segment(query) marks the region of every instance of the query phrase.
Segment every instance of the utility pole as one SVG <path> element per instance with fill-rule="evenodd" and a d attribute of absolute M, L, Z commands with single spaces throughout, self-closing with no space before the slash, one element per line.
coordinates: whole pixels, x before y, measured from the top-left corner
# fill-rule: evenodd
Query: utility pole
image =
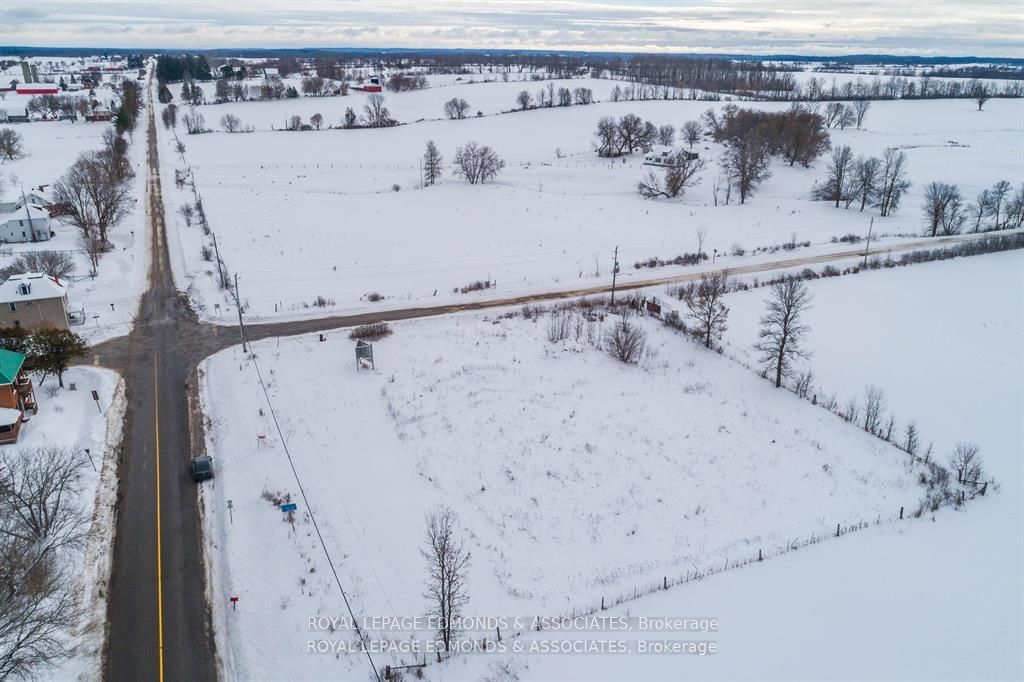
<path fill-rule="evenodd" d="M 236 272 L 234 278 L 235 288 L 236 306 L 238 311 L 239 323 L 243 344 L 243 352 L 247 352 L 247 345 L 241 305 L 238 284 L 238 276 Z"/>
<path fill-rule="evenodd" d="M 873 217 L 872 215 L 867 237 L 865 250 L 864 255 L 863 266 L 866 267 L 867 265 L 867 260 L 870 247 L 870 243 L 872 234 L 873 226 Z"/>
<path fill-rule="evenodd" d="M 614 256 L 613 272 L 613 276 L 611 292 L 611 305 L 614 305 L 615 297 L 615 292 L 617 275 L 619 271 L 619 264 L 617 256 L 618 252 L 618 246 L 616 246 Z"/>
<path fill-rule="evenodd" d="M 226 288 L 225 275 L 222 262 L 219 254 L 219 250 L 216 236 L 211 229 L 217 262 L 219 277 L 222 289 Z M 236 285 L 236 291 L 237 289 L 237 283 Z"/>

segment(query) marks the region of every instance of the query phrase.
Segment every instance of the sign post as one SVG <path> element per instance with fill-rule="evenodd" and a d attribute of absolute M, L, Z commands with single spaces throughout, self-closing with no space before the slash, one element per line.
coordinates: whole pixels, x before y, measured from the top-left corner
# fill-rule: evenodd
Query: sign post
<path fill-rule="evenodd" d="M 91 393 L 92 397 L 96 404 L 97 409 L 100 414 L 102 414 L 102 411 L 100 405 L 98 392 L 96 390 L 92 390 Z"/>
<path fill-rule="evenodd" d="M 373 350 L 373 345 L 362 340 L 357 340 L 355 351 L 357 370 L 361 369 L 363 365 L 368 365 L 371 369 L 375 369 Z"/>

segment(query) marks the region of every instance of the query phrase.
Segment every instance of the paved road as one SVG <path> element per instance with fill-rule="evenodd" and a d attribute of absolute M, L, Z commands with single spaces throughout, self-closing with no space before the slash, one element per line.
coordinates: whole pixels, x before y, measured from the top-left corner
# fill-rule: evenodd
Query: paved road
<path fill-rule="evenodd" d="M 149 288 L 142 297 L 137 324 L 130 335 L 95 346 L 96 361 L 122 372 L 127 390 L 125 434 L 119 459 L 118 513 L 108 610 L 109 629 L 105 662 L 105 679 L 130 681 L 165 680 L 200 682 L 217 679 L 216 655 L 206 591 L 197 490 L 186 472 L 193 442 L 202 435 L 191 431 L 186 385 L 202 358 L 242 341 L 238 328 L 198 323 L 175 287 L 169 266 L 160 183 L 154 112 L 151 95 L 148 110 L 148 214 L 153 245 Z M 454 305 L 423 307 L 250 326 L 246 329 L 249 340 L 306 333 L 357 325 L 380 320 L 399 320 L 607 292 L 608 285 L 580 289 Z M 864 249 L 847 249 L 827 254 L 792 258 L 733 268 L 733 274 L 752 274 L 853 258 L 864 254 Z M 624 282 L 620 291 L 697 279 L 700 272 Z M 971 238 L 965 237 L 924 240 L 871 250 L 871 254 L 902 251 Z"/>
<path fill-rule="evenodd" d="M 118 511 L 108 610 L 109 627 L 104 678 L 136 682 L 144 680 L 216 680 L 216 671 L 210 614 L 204 594 L 205 583 L 196 488 L 186 473 L 190 450 L 188 408 L 184 387 L 190 371 L 201 357 L 202 350 L 190 342 L 190 330 L 199 327 L 177 294 L 168 264 L 160 190 L 153 105 L 150 100 L 148 123 L 148 217 L 152 227 L 152 260 L 149 288 L 142 297 L 137 324 L 131 334 L 98 351 L 102 363 L 120 370 L 126 382 L 127 398 L 125 433 L 119 460 Z"/>

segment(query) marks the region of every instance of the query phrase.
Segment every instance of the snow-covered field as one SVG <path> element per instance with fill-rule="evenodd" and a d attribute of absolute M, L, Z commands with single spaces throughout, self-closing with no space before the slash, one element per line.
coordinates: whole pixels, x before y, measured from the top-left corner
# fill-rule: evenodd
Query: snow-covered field
<path fill-rule="evenodd" d="M 56 680 L 95 680 L 100 674 L 102 648 L 105 640 L 106 596 L 108 588 L 114 507 L 117 490 L 117 454 L 124 411 L 124 390 L 117 374 L 113 371 L 91 367 L 74 367 L 64 374 L 65 387 L 51 396 L 46 388 L 58 384 L 53 376 L 34 388 L 39 407 L 38 415 L 31 415 L 23 426 L 17 444 L 3 446 L 5 454 L 19 455 L 40 447 L 57 447 L 89 450 L 91 462 L 82 469 L 78 485 L 78 503 L 90 521 L 85 545 L 75 554 L 76 566 L 73 572 L 79 576 L 83 620 L 73 632 L 67 633 L 66 644 L 74 654 L 55 668 L 42 671 L 46 678 Z M 90 394 L 94 389 L 99 395 L 99 411 Z"/>
<path fill-rule="evenodd" d="M 132 186 L 135 209 L 109 236 L 115 248 L 101 258 L 98 277 L 89 278 L 89 260 L 81 251 L 78 228 L 59 219 L 51 219 L 51 228 L 57 235 L 47 242 L 6 244 L 2 247 L 11 254 L 0 256 L 0 266 L 8 265 L 24 252 L 50 250 L 63 251 L 73 255 L 76 266 L 69 288 L 69 310 L 85 312 L 86 324 L 73 329 L 92 342 L 129 333 L 140 294 L 145 289 L 149 247 L 146 224 L 145 193 L 147 171 L 145 164 L 145 111 L 128 153 L 135 173 Z M 111 124 L 60 121 L 37 121 L 12 127 L 22 136 L 26 157 L 0 165 L 6 189 L 2 198 L 10 202 L 41 184 L 49 191 L 81 153 L 100 148 L 103 133 Z"/>
<path fill-rule="evenodd" d="M 234 348 L 206 361 L 203 400 L 212 421 L 207 436 L 219 476 L 203 490 L 216 625 L 229 676 L 289 674 L 303 679 L 327 679 L 363 659 L 306 654 L 309 616 L 340 615 L 343 607 L 307 514 L 312 511 L 357 613 L 368 616 L 414 616 L 424 614 L 421 545 L 424 513 L 442 502 L 456 510 L 473 557 L 471 613 L 483 616 L 552 616 L 594 606 L 659 582 L 756 556 L 758 548 L 771 555 L 795 541 L 832 534 L 836 525 L 894 518 L 902 505 L 914 509 L 922 492 L 904 454 L 788 393 L 778 392 L 744 368 L 646 319 L 652 353 L 638 366 L 624 366 L 582 342 L 547 343 L 547 318 L 460 316 L 395 324 L 395 334 L 375 344 L 378 371 L 356 372 L 346 334 L 261 341 L 254 349 L 306 498 L 301 497 L 251 361 Z M 293 524 L 275 507 L 275 498 L 299 503 Z M 229 595 L 240 597 L 237 612 L 225 607 Z"/>
<path fill-rule="evenodd" d="M 237 273 L 247 314 L 254 319 L 312 316 L 325 313 L 446 302 L 600 284 L 610 280 L 612 253 L 619 246 L 624 278 L 677 273 L 680 268 L 638 272 L 631 267 L 635 261 L 696 251 L 698 230 L 707 229 L 706 251 L 730 252 L 737 243 L 749 250 L 796 240 L 813 242 L 807 254 L 830 248 L 830 239 L 848 233 L 867 234 L 871 215 L 808 201 L 811 185 L 824 176 L 824 158 L 809 169 L 774 163 L 772 176 L 746 205 L 713 206 L 716 145 L 702 142 L 698 151 L 710 161 L 700 184 L 679 201 L 644 201 L 634 190 L 645 169 L 639 159 L 599 160 L 592 150 L 593 130 L 599 117 L 634 112 L 656 123 L 680 126 L 709 107 L 707 102 L 649 101 L 544 109 L 458 121 L 430 120 L 394 128 L 186 136 L 186 163 L 173 152 L 173 137 L 161 129 L 162 174 L 169 214 L 192 198 L 190 189 L 173 189 L 174 171 L 191 165 L 229 275 Z M 1001 178 L 1018 179 L 1024 169 L 1024 100 L 992 100 L 982 113 L 968 100 L 874 102 L 863 130 L 832 131 L 833 144 L 850 144 L 858 154 L 878 154 L 891 145 L 907 150 L 912 186 L 894 217 L 875 220 L 875 234 L 921 234 L 920 208 L 924 187 L 933 180 L 958 183 L 967 198 Z M 213 241 L 174 213 L 170 247 L 175 270 L 203 317 L 231 319 L 234 304 L 217 286 L 215 266 L 201 254 Z M 440 185 L 419 190 L 419 157 L 427 140 L 434 140 L 448 161 L 458 146 L 472 140 L 493 146 L 508 164 L 495 183 L 473 187 L 447 173 Z M 387 104 L 404 123 L 439 116 L 438 103 L 458 94 L 474 104 L 474 93 L 502 91 L 493 103 L 512 102 L 521 83 L 454 85 L 412 93 L 386 93 Z M 284 102 L 219 105 L 199 107 L 212 128 L 221 113 L 236 109 L 243 122 L 254 122 L 265 107 L 281 118 L 286 107 L 310 107 L 309 97 Z M 313 101 L 313 105 L 361 107 L 365 94 Z M 484 294 L 453 293 L 454 289 L 488 279 L 497 285 Z M 752 259 L 727 256 L 718 264 L 735 266 Z M 747 104 L 776 110 L 785 104 Z M 385 300 L 370 304 L 371 292 Z"/>

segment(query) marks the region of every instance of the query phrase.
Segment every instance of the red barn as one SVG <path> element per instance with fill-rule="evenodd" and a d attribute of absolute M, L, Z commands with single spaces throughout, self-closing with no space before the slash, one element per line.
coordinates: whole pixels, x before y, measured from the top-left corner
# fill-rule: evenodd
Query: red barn
<path fill-rule="evenodd" d="M 368 83 L 360 85 L 353 86 L 353 89 L 364 92 L 373 93 L 378 93 L 382 91 L 382 87 L 380 83 L 379 77 L 371 77 Z"/>
<path fill-rule="evenodd" d="M 56 84 L 44 83 L 31 83 L 27 84 L 19 84 L 15 87 L 18 95 L 44 95 L 53 94 L 55 95 L 59 93 L 59 89 Z"/>

